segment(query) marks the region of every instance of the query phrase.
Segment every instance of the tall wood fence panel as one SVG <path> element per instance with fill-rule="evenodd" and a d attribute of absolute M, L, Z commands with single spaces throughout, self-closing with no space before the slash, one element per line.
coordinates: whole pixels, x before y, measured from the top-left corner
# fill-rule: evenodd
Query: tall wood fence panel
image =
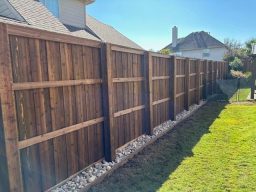
<path fill-rule="evenodd" d="M 176 115 L 184 110 L 185 110 L 185 102 L 186 96 L 185 98 L 186 90 L 186 73 L 185 75 L 186 69 L 188 64 L 185 58 L 177 58 L 176 61 L 176 92 L 175 90 L 176 96 Z"/>
<path fill-rule="evenodd" d="M 208 61 L 206 65 L 207 65 L 207 95 L 212 95 L 212 62 L 210 61 Z"/>
<path fill-rule="evenodd" d="M 200 93 L 199 86 L 199 77 L 200 79 L 198 72 L 199 67 L 198 66 L 198 60 L 189 60 L 189 73 L 190 71 L 189 80 L 189 106 L 190 106 L 199 102 L 199 97 Z"/>
<path fill-rule="evenodd" d="M 199 68 L 200 76 L 199 80 L 200 92 L 200 100 L 206 99 L 206 76 L 205 72 L 206 64 L 205 66 L 206 61 L 202 60 L 199 60 Z"/>
<path fill-rule="evenodd" d="M 225 78 L 227 68 L 225 63 L 200 60 L 162 55 L 155 53 L 103 43 L 95 41 L 33 29 L 0 23 L 0 135 L 0 191 L 43 191 L 48 189 L 90 165 L 104 158 L 108 161 L 114 161 L 116 150 L 120 147 L 144 134 L 152 135 L 155 127 L 169 120 L 175 120 L 176 115 L 209 96 L 215 92 L 214 86 L 217 78 Z"/>
<path fill-rule="evenodd" d="M 153 76 L 152 80 L 153 88 L 153 125 L 154 127 L 159 125 L 169 120 L 170 118 L 170 97 L 171 89 L 170 85 L 171 81 L 170 82 L 171 71 L 170 67 L 172 63 L 170 63 L 170 57 L 166 57 L 166 58 L 160 55 L 158 56 L 153 56 L 152 60 L 153 70 Z"/>
<path fill-rule="evenodd" d="M 39 191 L 47 189 L 65 179 L 94 162 L 103 158 L 103 118 L 102 105 L 100 44 L 92 47 L 70 43 L 66 43 L 39 38 L 26 37 L 17 31 L 17 35 L 9 35 L 9 45 L 13 83 L 12 90 L 14 94 L 14 98 L 17 126 L 18 147 L 20 155 L 21 169 L 23 181 L 24 191 Z"/>
<path fill-rule="evenodd" d="M 112 50 L 111 55 L 112 53 L 112 72 L 113 94 L 114 129 L 115 141 L 115 148 L 119 148 L 128 142 L 140 136 L 146 132 L 143 129 L 143 123 L 145 116 L 145 106 L 144 83 L 145 79 L 144 76 L 144 51 L 134 51 L 131 49 L 123 49 L 120 47 L 115 46 L 111 46 Z"/>

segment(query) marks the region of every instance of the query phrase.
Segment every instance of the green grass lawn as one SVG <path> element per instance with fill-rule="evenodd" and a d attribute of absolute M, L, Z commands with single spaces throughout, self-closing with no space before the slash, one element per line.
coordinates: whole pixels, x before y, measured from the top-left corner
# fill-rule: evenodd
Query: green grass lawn
<path fill-rule="evenodd" d="M 180 192 L 214 192 L 223 191 L 237 192 L 241 191 L 248 192 L 256 192 L 256 105 L 250 104 L 245 104 L 241 105 L 216 102 L 210 102 L 189 119 L 178 126 L 155 143 L 149 146 L 122 167 L 114 172 L 114 174 L 107 178 L 100 184 L 94 187 L 89 191 L 114 191 L 125 191 L 132 192 L 141 191 L 150 192 L 156 191 L 165 192 L 169 191 Z"/>
<path fill-rule="evenodd" d="M 251 192 L 256 191 L 256 105 L 237 105 L 228 105 L 225 110 L 224 109 L 217 120 L 210 126 L 209 133 L 204 135 L 193 150 L 193 156 L 184 159 L 181 164 L 169 177 L 160 188 L 159 191 L 163 192 L 168 191 L 237 191 Z"/>

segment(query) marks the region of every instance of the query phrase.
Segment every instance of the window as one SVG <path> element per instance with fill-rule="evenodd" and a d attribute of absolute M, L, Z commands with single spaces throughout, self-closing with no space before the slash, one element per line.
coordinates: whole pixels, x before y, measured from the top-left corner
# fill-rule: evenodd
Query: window
<path fill-rule="evenodd" d="M 41 0 L 39 1 L 43 3 L 41 4 L 44 4 L 54 16 L 59 17 L 59 4 L 58 0 Z"/>
<path fill-rule="evenodd" d="M 202 56 L 205 57 L 209 57 L 210 55 L 210 50 L 209 49 L 205 49 L 204 51 L 203 49 L 203 53 Z"/>
<path fill-rule="evenodd" d="M 182 56 L 182 52 L 176 52 L 175 55 L 178 56 Z"/>

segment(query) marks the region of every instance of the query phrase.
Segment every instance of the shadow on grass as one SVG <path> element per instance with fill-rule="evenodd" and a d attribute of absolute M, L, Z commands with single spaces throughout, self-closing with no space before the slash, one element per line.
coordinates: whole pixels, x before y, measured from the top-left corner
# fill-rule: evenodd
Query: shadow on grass
<path fill-rule="evenodd" d="M 162 185 L 177 168 L 185 158 L 193 156 L 193 149 L 200 140 L 203 135 L 209 133 L 209 128 L 213 122 L 217 119 L 222 110 L 224 109 L 227 102 L 219 102 L 211 101 L 192 116 L 177 126 L 167 134 L 153 144 L 149 146 L 122 167 L 114 172 L 112 175 L 107 178 L 100 184 L 90 189 L 91 192 L 102 191 L 123 191 L 133 192 L 138 191 L 157 191 Z M 227 96 L 220 96 L 216 99 L 225 99 Z"/>

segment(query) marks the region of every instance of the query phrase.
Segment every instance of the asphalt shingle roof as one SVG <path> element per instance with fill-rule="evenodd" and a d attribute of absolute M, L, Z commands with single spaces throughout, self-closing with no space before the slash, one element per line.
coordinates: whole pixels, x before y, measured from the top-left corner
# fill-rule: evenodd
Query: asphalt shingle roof
<path fill-rule="evenodd" d="M 50 11 L 39 2 L 32 0 L 9 0 L 11 4 L 23 17 L 29 25 L 30 25 L 37 28 L 57 32 L 63 33 L 67 33 L 69 32 L 58 19 L 53 16 Z"/>
<path fill-rule="evenodd" d="M 8 19 L 2 16 L 0 11 L 0 22 L 22 25 L 29 27 L 45 30 L 58 33 L 67 34 L 79 37 L 93 40 L 106 42 L 110 43 L 124 46 L 139 49 L 144 49 L 138 45 L 134 42 L 129 39 L 112 27 L 103 23 L 88 15 L 86 17 L 86 25 L 84 29 L 78 28 L 71 26 L 65 25 L 57 18 L 41 3 L 37 1 L 33 0 L 8 0 L 13 7 L 26 21 L 22 22 L 12 19 Z"/>
<path fill-rule="evenodd" d="M 165 47 L 171 50 L 176 52 L 185 50 L 204 49 L 221 47 L 225 47 L 225 45 L 221 42 L 213 37 L 208 33 L 203 31 L 199 32 L 194 32 L 183 38 L 178 39 L 177 45 L 176 47 L 172 47 L 172 43 Z"/>
<path fill-rule="evenodd" d="M 86 23 L 89 28 L 99 37 L 102 41 L 111 43 L 124 46 L 133 48 L 138 49 L 143 49 L 143 48 L 134 42 L 129 39 L 121 33 L 111 26 L 103 23 L 99 21 L 93 17 L 89 15 L 87 15 L 86 19 Z"/>

